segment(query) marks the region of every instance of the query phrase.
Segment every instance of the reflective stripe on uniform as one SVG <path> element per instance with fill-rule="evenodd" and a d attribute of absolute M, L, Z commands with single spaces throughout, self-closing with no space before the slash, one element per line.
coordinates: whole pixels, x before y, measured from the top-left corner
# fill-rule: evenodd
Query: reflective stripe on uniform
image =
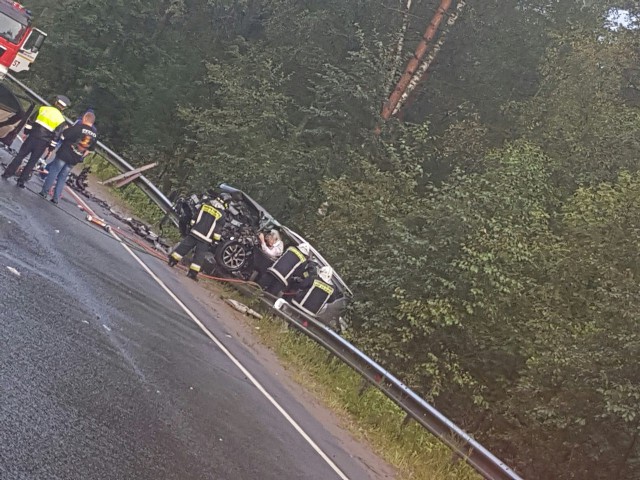
<path fill-rule="evenodd" d="M 288 279 L 298 268 L 302 264 L 306 261 L 306 257 L 295 247 L 289 247 L 279 259 L 273 265 L 267 269 L 286 286 L 288 286 Z M 284 274 L 277 270 L 277 267 L 283 263 L 286 259 L 287 253 L 292 253 L 296 257 L 298 261 Z"/>
<path fill-rule="evenodd" d="M 172 252 L 170 257 L 177 261 L 179 261 L 183 258 L 182 255 L 181 255 L 176 252 Z"/>
<path fill-rule="evenodd" d="M 44 106 L 39 109 L 38 115 L 36 118 L 35 122 L 43 127 L 47 130 L 52 132 L 56 130 L 61 124 L 65 122 L 64 116 L 62 114 L 57 108 L 46 106 Z"/>
<path fill-rule="evenodd" d="M 191 270 L 196 272 L 200 272 L 202 266 L 195 264 L 192 263 L 189 268 Z"/>
<path fill-rule="evenodd" d="M 217 221 L 218 220 L 222 217 L 222 213 L 212 206 L 208 205 L 203 205 L 201 209 L 203 211 L 210 214 L 215 217 Z"/>
<path fill-rule="evenodd" d="M 211 238 L 207 238 L 204 234 L 202 234 L 193 228 L 190 232 L 190 235 L 194 236 L 208 243 L 212 243 L 212 242 Z"/>
<path fill-rule="evenodd" d="M 301 310 L 305 313 L 311 316 L 316 316 L 316 314 L 303 306 L 302 302 L 297 302 L 296 300 L 292 300 L 292 304 Z"/>
<path fill-rule="evenodd" d="M 222 217 L 222 213 L 211 205 L 206 205 L 206 204 L 201 207 L 195 222 L 196 225 L 201 221 L 202 217 L 205 213 L 211 215 L 215 219 L 211 226 L 206 234 L 195 231 L 197 230 L 192 230 L 191 233 L 200 238 L 211 244 L 211 239 L 218 220 Z M 216 240 L 220 240 L 214 236 Z M 216 236 L 220 237 L 219 235 Z"/>
<path fill-rule="evenodd" d="M 289 247 L 289 249 L 288 250 L 295 254 L 301 262 L 303 262 L 307 259 L 306 258 L 303 253 L 298 250 L 297 248 L 293 247 Z"/>
<path fill-rule="evenodd" d="M 313 288 L 318 288 L 328 294 L 329 296 L 333 294 L 334 290 L 331 286 L 322 281 L 316 280 L 314 280 L 313 284 Z"/>
<path fill-rule="evenodd" d="M 308 290 L 304 297 L 299 302 L 294 299 L 292 300 L 292 304 L 311 316 L 315 316 L 325 305 L 334 291 L 334 288 L 327 284 L 323 281 L 318 280 L 314 280 L 312 287 Z M 304 306 L 312 293 L 316 288 L 328 294 L 318 309 L 318 312 L 313 312 Z"/>

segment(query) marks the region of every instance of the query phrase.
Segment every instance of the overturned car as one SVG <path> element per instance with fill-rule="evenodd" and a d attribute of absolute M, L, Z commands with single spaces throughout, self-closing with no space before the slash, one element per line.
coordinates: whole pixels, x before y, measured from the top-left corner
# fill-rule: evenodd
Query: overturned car
<path fill-rule="evenodd" d="M 264 254 L 260 247 L 259 234 L 274 230 L 278 231 L 285 248 L 308 242 L 300 235 L 280 223 L 257 202 L 244 192 L 226 184 L 222 184 L 210 191 L 208 195 L 225 195 L 227 206 L 225 213 L 226 219 L 221 235 L 221 240 L 212 244 L 202 266 L 202 272 L 209 275 L 239 278 L 252 281 L 259 275 L 265 272 L 274 261 Z M 319 320 L 328 325 L 338 327 L 340 318 L 353 294 L 334 269 L 330 282 L 334 290 L 333 294 L 316 316 Z M 188 235 L 192 218 L 196 218 L 199 199 L 195 194 L 188 197 L 179 197 L 174 204 L 174 210 L 177 216 L 181 235 Z M 330 265 L 311 244 L 309 257 L 310 263 L 318 269 Z M 290 297 L 290 292 L 285 291 L 283 296 L 286 300 Z"/>

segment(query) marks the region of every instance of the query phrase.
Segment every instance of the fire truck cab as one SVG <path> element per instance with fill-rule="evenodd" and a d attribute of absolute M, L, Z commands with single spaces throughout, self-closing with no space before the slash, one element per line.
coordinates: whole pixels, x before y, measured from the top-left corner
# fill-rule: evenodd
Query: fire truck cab
<path fill-rule="evenodd" d="M 0 79 L 5 77 L 9 70 L 16 72 L 27 70 L 36 58 L 47 36 L 44 32 L 32 27 L 32 13 L 16 1 L 0 0 Z"/>

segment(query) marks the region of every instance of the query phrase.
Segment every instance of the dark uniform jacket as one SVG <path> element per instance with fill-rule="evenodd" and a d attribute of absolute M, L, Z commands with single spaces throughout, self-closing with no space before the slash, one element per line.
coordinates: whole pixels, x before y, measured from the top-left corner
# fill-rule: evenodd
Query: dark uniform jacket
<path fill-rule="evenodd" d="M 62 143 L 59 149 L 56 157 L 62 160 L 69 165 L 75 165 L 81 162 L 87 152 L 94 150 L 97 142 L 97 133 L 95 127 L 79 123 L 66 129 L 62 134 Z"/>
<path fill-rule="evenodd" d="M 328 301 L 334 292 L 334 288 L 316 276 L 311 276 L 300 283 L 301 290 L 296 295 L 291 303 L 309 315 L 316 315 Z"/>
<path fill-rule="evenodd" d="M 224 226 L 225 220 L 223 212 L 209 204 L 207 202 L 201 206 L 197 216 L 193 222 L 193 226 L 191 229 L 190 234 L 200 240 L 210 243 L 221 239 L 220 233 Z"/>
<path fill-rule="evenodd" d="M 294 276 L 301 276 L 306 267 L 308 260 L 306 256 L 297 248 L 292 246 L 288 248 L 283 254 L 268 270 L 271 273 L 282 283 L 288 287 L 289 279 Z"/>

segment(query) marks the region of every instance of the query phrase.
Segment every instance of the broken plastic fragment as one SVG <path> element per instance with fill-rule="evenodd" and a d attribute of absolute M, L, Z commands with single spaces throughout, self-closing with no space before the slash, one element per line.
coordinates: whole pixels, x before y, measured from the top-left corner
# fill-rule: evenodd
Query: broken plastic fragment
<path fill-rule="evenodd" d="M 239 312 L 244 313 L 259 319 L 261 319 L 264 317 L 262 315 L 243 304 L 235 300 L 231 299 L 226 299 L 226 302 Z"/>
<path fill-rule="evenodd" d="M 16 269 L 14 267 L 8 266 L 7 265 L 7 269 L 13 274 L 17 276 L 21 276 L 20 272 Z"/>

